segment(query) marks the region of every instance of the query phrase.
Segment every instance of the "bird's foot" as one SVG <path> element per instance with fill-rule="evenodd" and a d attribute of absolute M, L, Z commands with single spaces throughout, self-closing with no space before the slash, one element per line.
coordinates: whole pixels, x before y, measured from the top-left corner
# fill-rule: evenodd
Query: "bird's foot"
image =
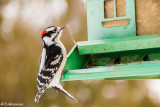
<path fill-rule="evenodd" d="M 64 74 L 67 70 L 68 72 L 68 69 L 64 69 L 62 72 L 62 79 L 64 78 Z"/>

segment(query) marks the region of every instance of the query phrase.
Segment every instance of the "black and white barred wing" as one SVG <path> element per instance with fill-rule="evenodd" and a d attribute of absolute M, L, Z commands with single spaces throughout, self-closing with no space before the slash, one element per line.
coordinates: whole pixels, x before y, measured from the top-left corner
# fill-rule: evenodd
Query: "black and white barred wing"
<path fill-rule="evenodd" d="M 42 70 L 38 73 L 37 84 L 38 90 L 44 87 L 45 90 L 45 86 L 47 88 L 49 84 L 54 77 L 54 76 L 58 70 L 61 64 L 63 59 L 62 55 L 58 55 L 55 57 L 53 57 L 48 60 L 45 61 L 48 61 L 44 64 L 48 64 L 48 66 L 44 68 L 42 68 Z M 50 63 L 49 64 L 47 63 L 49 60 Z"/>
<path fill-rule="evenodd" d="M 50 59 L 45 61 L 49 61 L 44 64 L 45 67 L 47 63 L 47 66 L 47 67 L 42 68 L 39 72 L 38 74 L 37 83 L 38 92 L 35 98 L 35 102 L 38 102 L 39 100 L 39 99 L 44 92 L 48 87 L 50 83 L 54 77 L 54 76 L 58 70 L 62 62 L 63 58 L 63 56 L 61 55 L 56 55 L 56 57 L 50 57 Z M 48 64 L 48 62 L 49 62 L 51 63 Z"/>

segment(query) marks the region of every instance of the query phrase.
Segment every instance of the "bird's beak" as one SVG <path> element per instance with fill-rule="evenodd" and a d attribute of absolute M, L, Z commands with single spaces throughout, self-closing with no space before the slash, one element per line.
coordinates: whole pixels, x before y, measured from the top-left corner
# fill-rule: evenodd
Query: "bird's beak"
<path fill-rule="evenodd" d="M 65 26 L 64 27 L 60 27 L 56 28 L 58 29 L 58 33 L 59 32 L 65 28 Z"/>
<path fill-rule="evenodd" d="M 60 30 L 62 30 L 66 27 L 64 25 L 63 28 L 62 26 Z"/>

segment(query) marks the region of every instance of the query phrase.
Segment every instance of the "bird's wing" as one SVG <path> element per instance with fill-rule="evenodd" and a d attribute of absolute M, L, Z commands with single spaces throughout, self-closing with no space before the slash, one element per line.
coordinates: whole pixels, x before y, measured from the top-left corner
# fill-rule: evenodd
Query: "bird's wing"
<path fill-rule="evenodd" d="M 63 60 L 63 56 L 61 55 L 56 55 L 56 56 L 51 58 L 50 56 L 50 60 L 46 60 L 45 63 L 45 64 L 49 64 L 44 66 L 46 67 L 44 69 L 43 67 L 39 73 L 38 72 L 37 84 L 38 90 L 42 90 L 41 89 L 45 90 L 46 89 L 53 78 L 55 74 L 58 70 Z"/>
<path fill-rule="evenodd" d="M 54 76 L 58 70 L 63 60 L 63 56 L 61 55 L 59 55 L 54 58 L 52 60 L 49 64 L 47 68 L 43 69 L 45 68 L 41 69 L 41 70 L 38 74 L 37 83 L 38 91 L 35 98 L 35 102 L 38 102 L 41 96 L 48 87 L 50 83 L 54 77 Z"/>
<path fill-rule="evenodd" d="M 51 62 L 55 62 L 56 63 L 60 62 L 61 63 L 59 59 L 58 61 L 58 58 L 62 58 L 63 60 L 61 48 L 57 46 L 54 44 L 53 45 L 46 49 L 46 56 L 47 54 L 46 59 L 44 64 L 45 68 L 48 68 L 50 66 Z"/>

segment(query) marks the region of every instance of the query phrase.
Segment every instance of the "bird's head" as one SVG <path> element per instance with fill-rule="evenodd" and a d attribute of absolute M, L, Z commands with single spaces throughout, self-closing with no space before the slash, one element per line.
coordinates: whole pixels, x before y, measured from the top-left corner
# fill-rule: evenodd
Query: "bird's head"
<path fill-rule="evenodd" d="M 41 33 L 41 37 L 44 44 L 50 46 L 48 45 L 52 45 L 54 42 L 58 42 L 61 35 L 61 33 L 64 28 L 65 27 L 59 27 L 51 26 L 47 28 Z"/>

